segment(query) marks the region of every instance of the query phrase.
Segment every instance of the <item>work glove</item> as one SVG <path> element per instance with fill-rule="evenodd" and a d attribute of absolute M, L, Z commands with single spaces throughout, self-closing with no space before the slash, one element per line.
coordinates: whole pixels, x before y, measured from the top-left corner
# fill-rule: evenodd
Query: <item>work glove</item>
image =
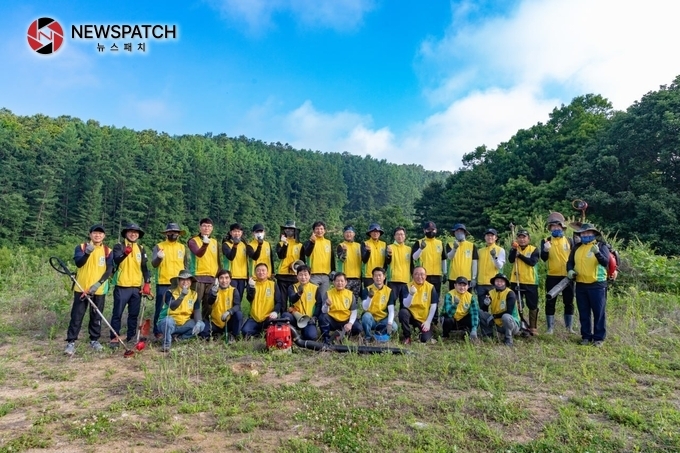
<path fill-rule="evenodd" d="M 202 240 L 203 244 L 208 245 L 210 243 L 210 239 L 209 237 L 204 235 L 203 237 L 202 235 Z"/>
<path fill-rule="evenodd" d="M 182 287 L 180 294 L 181 297 L 183 297 L 187 295 L 189 291 L 189 287 Z"/>
<path fill-rule="evenodd" d="M 331 282 L 334 281 L 335 277 L 337 273 L 338 272 L 333 271 L 328 274 L 329 278 L 329 279 Z"/>
<path fill-rule="evenodd" d="M 94 295 L 101 286 L 103 284 L 99 282 L 95 282 L 87 291 L 87 293 L 91 295 Z"/>
<path fill-rule="evenodd" d="M 485 297 L 483 302 L 485 306 L 489 306 L 491 302 L 491 299 L 489 295 L 487 294 Z"/>
<path fill-rule="evenodd" d="M 258 236 L 257 239 L 258 244 L 263 244 L 263 238 Z"/>
<path fill-rule="evenodd" d="M 387 256 L 392 256 L 392 250 L 391 246 L 387 246 L 386 249 Z"/>
<path fill-rule="evenodd" d="M 89 243 L 88 243 L 85 248 L 84 250 L 85 254 L 89 254 L 88 255 L 94 251 L 95 250 L 95 246 L 93 244 Z"/>
<path fill-rule="evenodd" d="M 315 317 L 311 317 L 309 321 L 308 325 L 316 325 L 317 321 L 317 318 Z"/>
<path fill-rule="evenodd" d="M 426 245 L 425 239 L 422 239 L 420 242 L 419 248 L 422 250 L 422 249 L 426 248 L 427 243 Z"/>
<path fill-rule="evenodd" d="M 164 260 L 165 255 L 164 251 L 161 249 L 159 249 L 156 255 L 157 257 L 158 258 L 162 260 L 163 258 Z"/>
<path fill-rule="evenodd" d="M 495 260 L 497 255 L 496 249 L 495 248 L 491 248 L 490 252 L 491 258 Z"/>
<path fill-rule="evenodd" d="M 192 335 L 197 335 L 204 330 L 205 326 L 205 323 L 202 321 L 198 321 L 195 325 L 192 330 Z"/>
<path fill-rule="evenodd" d="M 600 253 L 600 250 L 598 245 L 597 244 L 593 244 L 591 247 L 590 251 L 594 254 L 596 254 Z"/>
<path fill-rule="evenodd" d="M 367 289 L 368 295 L 371 299 L 374 296 L 375 292 L 373 288 L 371 287 L 369 287 L 368 291 Z"/>
<path fill-rule="evenodd" d="M 455 250 L 460 246 L 460 242 L 456 240 L 453 243 L 453 249 Z"/>
<path fill-rule="evenodd" d="M 254 288 L 256 283 L 255 281 L 251 276 L 248 280 L 248 283 L 249 287 Z"/>
<path fill-rule="evenodd" d="M 127 245 L 124 250 L 124 253 L 126 256 L 130 254 L 130 252 L 131 254 L 133 249 L 131 245 Z"/>
<path fill-rule="evenodd" d="M 298 288 L 297 293 L 300 297 L 301 296 L 304 294 L 304 285 L 300 284 Z"/>
<path fill-rule="evenodd" d="M 445 274 L 443 274 L 442 277 L 442 283 L 446 283 L 448 280 L 448 276 Z"/>
<path fill-rule="evenodd" d="M 471 341 L 475 341 L 478 340 L 477 332 L 476 329 L 473 329 L 470 333 L 469 337 Z"/>
<path fill-rule="evenodd" d="M 458 305 L 460 301 L 459 297 L 458 296 L 454 296 L 453 299 L 453 303 L 456 305 Z"/>
<path fill-rule="evenodd" d="M 473 278 L 470 282 L 470 288 L 472 289 L 476 288 L 477 284 L 477 280 Z"/>
<path fill-rule="evenodd" d="M 520 247 L 519 246 L 518 242 L 514 241 L 512 243 L 512 248 L 516 250 Z"/>
<path fill-rule="evenodd" d="M 345 261 L 347 256 L 347 248 L 345 244 L 341 244 L 341 250 L 338 254 L 338 259 L 341 261 Z"/>
<path fill-rule="evenodd" d="M 150 284 L 151 283 L 146 282 L 143 286 L 141 292 L 141 294 L 145 296 L 147 295 L 151 295 Z"/>
<path fill-rule="evenodd" d="M 232 240 L 233 244 L 237 245 L 238 244 L 241 242 L 241 238 L 240 237 L 238 238 L 232 238 Z"/>
<path fill-rule="evenodd" d="M 417 289 L 413 284 L 409 289 L 409 294 L 413 296 L 414 295 L 417 293 Z"/>
<path fill-rule="evenodd" d="M 551 247 L 551 242 L 549 241 L 545 241 L 543 247 L 544 252 L 549 252 L 549 251 Z"/>
<path fill-rule="evenodd" d="M 389 335 L 391 335 L 393 330 L 393 324 L 388 322 L 386 328 L 386 333 Z"/>
<path fill-rule="evenodd" d="M 281 235 L 281 236 L 280 240 L 283 244 L 288 245 L 288 241 L 286 235 Z"/>
<path fill-rule="evenodd" d="M 217 296 L 219 289 L 219 285 L 220 284 L 216 283 L 211 287 L 211 292 L 212 296 Z"/>
<path fill-rule="evenodd" d="M 221 320 L 224 322 L 226 322 L 229 318 L 231 316 L 231 312 L 230 310 L 226 310 L 221 316 Z"/>
<path fill-rule="evenodd" d="M 577 272 L 573 270 L 569 270 L 567 274 L 567 278 L 571 280 L 575 280 L 574 279 L 577 274 Z"/>
<path fill-rule="evenodd" d="M 278 313 L 276 312 L 271 312 L 268 317 L 270 318 L 268 319 L 274 320 L 278 318 Z"/>

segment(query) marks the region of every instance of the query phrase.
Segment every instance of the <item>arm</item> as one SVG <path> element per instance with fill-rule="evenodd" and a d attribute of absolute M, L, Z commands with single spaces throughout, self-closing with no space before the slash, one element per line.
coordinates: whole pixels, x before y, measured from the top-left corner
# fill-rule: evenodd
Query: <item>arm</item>
<path fill-rule="evenodd" d="M 154 268 L 158 268 L 161 263 L 162 259 L 158 257 L 158 253 L 159 249 L 158 245 L 155 245 L 152 249 L 152 257 L 151 264 Z"/>
<path fill-rule="evenodd" d="M 256 290 L 255 288 L 250 286 L 251 285 L 247 285 L 246 288 L 246 296 L 248 300 L 248 301 L 253 302 L 255 298 L 255 294 Z"/>
<path fill-rule="evenodd" d="M 229 260 L 229 261 L 233 261 L 235 259 L 238 247 L 238 244 L 234 244 L 233 246 L 230 246 L 226 238 L 225 238 L 222 243 L 222 252 L 225 258 Z"/>
<path fill-rule="evenodd" d="M 472 279 L 476 281 L 477 280 L 478 272 L 478 261 L 477 259 L 473 259 L 472 264 Z"/>
<path fill-rule="evenodd" d="M 176 298 L 178 299 L 173 299 L 173 297 L 171 291 L 167 291 L 165 295 L 165 302 L 171 310 L 174 310 L 178 308 L 181 304 L 186 295 L 181 294 Z"/>
<path fill-rule="evenodd" d="M 257 260 L 260 258 L 262 247 L 262 243 L 258 243 L 257 248 L 255 249 L 249 244 L 246 245 L 246 250 L 247 256 L 253 260 Z"/>
<path fill-rule="evenodd" d="M 125 246 L 122 244 L 115 244 L 112 252 L 113 258 L 115 265 L 119 265 L 127 256 L 125 253 Z"/>
<path fill-rule="evenodd" d="M 598 263 L 606 269 L 608 268 L 609 264 L 610 257 L 610 253 L 608 248 L 602 241 L 597 243 L 599 249 L 599 253 L 595 253 L 596 260 L 597 258 Z"/>
<path fill-rule="evenodd" d="M 275 312 L 280 315 L 282 313 L 283 309 L 285 306 L 285 302 L 283 299 L 283 295 L 278 286 L 279 285 L 274 285 L 275 290 L 274 293 L 275 306 L 274 309 Z"/>
<path fill-rule="evenodd" d="M 517 255 L 517 249 L 513 248 L 511 248 L 510 251 L 508 258 L 508 260 L 510 263 L 514 263 L 516 259 Z"/>
<path fill-rule="evenodd" d="M 452 317 L 455 312 L 455 310 L 453 307 L 453 301 L 452 297 L 450 293 L 446 293 L 444 303 L 443 310 L 443 314 L 448 317 Z"/>
<path fill-rule="evenodd" d="M 288 244 L 289 243 L 286 243 L 278 242 L 276 246 L 276 255 L 277 255 L 279 259 L 285 259 L 287 254 Z"/>
<path fill-rule="evenodd" d="M 148 269 L 148 261 L 146 251 L 140 244 L 141 258 L 141 269 L 143 277 L 145 283 L 150 283 L 151 279 L 150 277 L 150 273 Z"/>
<path fill-rule="evenodd" d="M 539 258 L 539 254 L 538 249 L 535 249 L 530 256 L 531 257 L 527 257 L 522 254 L 521 253 L 517 254 L 517 258 L 525 263 L 530 266 L 536 266 L 537 263 L 538 265 Z"/>
<path fill-rule="evenodd" d="M 458 248 L 453 247 L 453 248 L 448 244 L 446 244 L 445 249 L 446 253 L 446 257 L 449 259 L 453 259 L 455 256 L 457 249 Z"/>
<path fill-rule="evenodd" d="M 362 301 L 362 309 L 366 311 L 370 307 L 371 301 L 372 298 L 369 296 L 367 292 L 366 293 L 365 297 Z"/>
<path fill-rule="evenodd" d="M 472 325 L 471 331 L 476 333 L 479 322 L 479 306 L 477 296 L 473 294 L 470 307 L 471 323 L 471 327 Z"/>
<path fill-rule="evenodd" d="M 237 292 L 239 291 L 234 291 L 233 294 L 233 305 L 231 309 L 230 310 L 232 314 L 241 311 L 241 295 Z"/>
<path fill-rule="evenodd" d="M 89 257 L 89 254 L 86 254 L 83 250 L 82 244 L 78 244 L 75 249 L 74 252 L 74 260 L 77 267 L 80 268 L 85 265 Z"/>
<path fill-rule="evenodd" d="M 516 297 L 515 293 L 511 291 L 508 294 L 506 302 L 506 310 L 503 312 L 496 314 L 492 315 L 496 319 L 501 319 L 504 314 L 508 314 L 512 315 L 513 312 L 516 304 Z"/>
<path fill-rule="evenodd" d="M 366 264 L 370 258 L 371 253 L 371 249 L 370 248 L 366 246 L 365 242 L 361 242 L 360 246 L 362 263 Z"/>
<path fill-rule="evenodd" d="M 206 253 L 208 245 L 201 242 L 201 246 L 199 247 L 195 238 L 191 238 L 188 242 L 188 246 L 190 250 L 195 256 L 200 257 L 201 257 Z"/>
<path fill-rule="evenodd" d="M 295 303 L 299 301 L 301 296 L 299 295 L 295 286 L 299 286 L 299 282 L 298 284 L 294 284 L 289 286 L 288 289 L 288 299 L 290 306 L 294 305 Z"/>
<path fill-rule="evenodd" d="M 411 251 L 412 261 L 417 261 L 420 257 L 422 253 L 422 249 L 420 247 L 420 241 L 416 241 L 413 245 Z"/>
<path fill-rule="evenodd" d="M 317 289 L 315 299 L 315 304 L 313 313 L 313 317 L 316 318 L 321 314 L 322 310 L 322 300 L 320 292 Z"/>
<path fill-rule="evenodd" d="M 506 253 L 504 249 L 500 248 L 495 260 L 493 260 L 494 265 L 499 272 L 503 267 L 506 261 Z"/>
<path fill-rule="evenodd" d="M 304 243 L 303 248 L 304 253 L 306 256 L 310 256 L 312 254 L 315 244 L 315 242 L 309 241 L 309 240 Z"/>
<path fill-rule="evenodd" d="M 99 278 L 99 283 L 103 283 L 110 278 L 113 273 L 114 264 L 113 257 L 113 253 L 110 253 L 108 257 L 107 256 L 105 260 L 106 264 L 106 269 L 103 275 Z"/>
<path fill-rule="evenodd" d="M 549 256 L 549 251 L 544 250 L 544 247 L 545 243 L 550 241 L 546 241 L 546 239 L 542 239 L 540 243 L 539 249 L 540 251 L 540 259 L 544 262 L 548 260 Z"/>

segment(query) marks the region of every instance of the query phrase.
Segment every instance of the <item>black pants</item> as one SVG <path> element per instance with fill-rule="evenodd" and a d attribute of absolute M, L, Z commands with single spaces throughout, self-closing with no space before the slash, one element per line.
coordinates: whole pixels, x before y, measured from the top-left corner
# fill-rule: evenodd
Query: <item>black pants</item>
<path fill-rule="evenodd" d="M 479 285 L 475 288 L 478 300 L 479 309 L 488 313 L 488 306 L 484 304 L 484 300 L 486 296 L 494 287 L 491 285 Z"/>
<path fill-rule="evenodd" d="M 210 295 L 210 291 L 214 283 L 205 283 L 197 282 L 195 285 L 197 296 L 197 302 L 200 303 L 202 319 L 205 320 L 209 320 L 212 309 L 212 305 L 207 305 L 207 300 Z"/>
<path fill-rule="evenodd" d="M 562 298 L 564 305 L 564 315 L 574 315 L 574 284 L 570 283 L 562 292 Z M 564 278 L 560 276 L 547 276 L 545 286 L 546 294 Z M 557 297 L 553 298 L 550 298 L 546 295 L 546 315 L 555 315 Z"/>
<path fill-rule="evenodd" d="M 111 323 L 111 327 L 120 335 L 122 313 L 127 305 L 128 309 L 126 340 L 129 341 L 136 335 L 141 300 L 140 287 L 126 287 L 114 286 L 114 303 Z M 111 333 L 109 338 L 114 339 L 113 333 Z"/>
<path fill-rule="evenodd" d="M 156 297 L 154 314 L 153 323 L 153 330 L 154 334 L 158 334 L 162 333 L 158 326 L 158 322 L 159 316 L 164 304 L 166 292 L 170 289 L 171 285 L 156 285 Z"/>
<path fill-rule="evenodd" d="M 362 283 L 361 279 L 357 278 L 347 278 L 347 282 L 346 289 L 350 290 L 358 300 L 361 298 Z"/>
<path fill-rule="evenodd" d="M 276 277 L 276 283 L 278 288 L 281 295 L 284 299 L 285 303 L 284 304 L 284 308 L 288 308 L 289 304 L 288 297 L 288 291 L 289 287 L 297 283 L 297 277 L 293 275 L 277 274 Z"/>
<path fill-rule="evenodd" d="M 531 310 L 537 310 L 539 298 L 538 297 L 538 285 L 519 284 L 521 296 L 527 307 Z M 511 284 L 511 289 L 517 293 L 517 284 Z"/>
<path fill-rule="evenodd" d="M 468 312 L 468 314 L 458 321 L 454 318 L 446 317 L 442 317 L 442 321 L 443 337 L 448 338 L 451 331 L 461 331 L 470 332 L 472 329 L 471 316 Z"/>
<path fill-rule="evenodd" d="M 408 293 L 407 283 L 399 282 L 388 282 L 387 285 L 395 294 L 396 299 L 398 302 L 397 310 L 402 307 L 402 303 L 405 296 L 404 295 Z"/>
<path fill-rule="evenodd" d="M 413 317 L 409 309 L 403 308 L 399 310 L 398 316 L 402 329 L 403 335 L 405 339 L 411 338 L 412 334 L 412 328 L 420 329 L 422 323 Z M 432 328 L 427 332 L 420 332 L 420 341 L 424 343 L 428 341 L 432 338 L 433 333 Z"/>
<path fill-rule="evenodd" d="M 245 291 L 246 286 L 247 282 L 247 279 L 232 279 L 231 282 L 231 286 L 235 288 L 238 292 L 240 296 L 242 301 L 243 301 L 246 296 Z"/>
<path fill-rule="evenodd" d="M 329 341 L 330 332 L 333 330 L 339 330 L 344 329 L 344 327 L 350 319 L 343 321 L 338 321 L 333 318 L 327 313 L 322 313 L 318 319 L 320 329 L 322 333 L 322 337 L 324 341 Z M 355 322 L 352 326 L 352 328 L 349 334 L 353 336 L 361 334 L 362 328 L 360 322 Z"/>
<path fill-rule="evenodd" d="M 442 276 L 427 276 L 426 281 L 432 284 L 437 292 L 437 294 L 441 297 Z M 436 302 L 438 307 L 434 317 L 432 321 L 432 325 L 438 325 L 438 316 L 440 309 L 439 300 L 432 302 Z"/>
<path fill-rule="evenodd" d="M 88 330 L 90 341 L 96 341 L 100 338 L 101 332 L 101 318 L 96 313 L 89 303 L 85 298 L 81 299 L 82 292 L 75 292 L 74 297 L 69 326 L 68 328 L 66 342 L 73 342 L 77 340 L 87 308 L 90 307 Z M 103 313 L 105 301 L 105 295 L 96 295 L 91 297 L 98 309 Z"/>

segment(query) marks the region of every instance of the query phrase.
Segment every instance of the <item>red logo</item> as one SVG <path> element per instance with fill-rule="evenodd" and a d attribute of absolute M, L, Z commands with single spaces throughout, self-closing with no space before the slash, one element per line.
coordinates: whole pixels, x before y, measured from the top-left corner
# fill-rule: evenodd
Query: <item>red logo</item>
<path fill-rule="evenodd" d="M 55 52 L 59 49 L 63 42 L 63 30 L 60 24 L 51 18 L 43 17 L 32 22 L 28 29 L 27 36 L 28 42 L 31 48 L 38 53 L 47 55 Z"/>

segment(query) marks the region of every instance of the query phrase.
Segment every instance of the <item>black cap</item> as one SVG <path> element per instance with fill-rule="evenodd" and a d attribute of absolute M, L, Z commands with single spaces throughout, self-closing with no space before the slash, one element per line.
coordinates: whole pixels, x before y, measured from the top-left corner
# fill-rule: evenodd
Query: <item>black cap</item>
<path fill-rule="evenodd" d="M 435 229 L 437 228 L 435 223 L 431 221 L 425 221 L 423 224 L 423 230 Z"/>
<path fill-rule="evenodd" d="M 89 232 L 90 233 L 97 231 L 104 233 L 106 233 L 105 230 L 104 226 L 101 224 L 95 224 L 90 227 Z"/>
<path fill-rule="evenodd" d="M 125 237 L 127 232 L 130 231 L 134 231 L 138 232 L 139 236 L 139 239 L 142 239 L 145 233 L 144 232 L 137 224 L 133 223 L 128 223 L 121 231 L 121 237 Z"/>
<path fill-rule="evenodd" d="M 457 284 L 469 284 L 469 282 L 467 278 L 463 276 L 458 276 L 460 277 L 457 277 L 454 283 Z"/>
<path fill-rule="evenodd" d="M 498 236 L 498 234 L 497 230 L 493 228 L 490 228 L 485 231 L 484 235 L 488 234 L 492 234 L 496 236 Z"/>
<path fill-rule="evenodd" d="M 529 237 L 531 237 L 530 236 L 529 232 L 525 229 L 522 229 L 517 232 L 517 236 L 521 236 L 523 235 Z"/>
<path fill-rule="evenodd" d="M 356 232 L 353 226 L 352 225 L 348 225 L 343 228 L 343 232 L 352 231 L 352 232 Z"/>
<path fill-rule="evenodd" d="M 258 223 L 252 227 L 252 232 L 263 231 L 265 230 L 264 224 Z"/>

